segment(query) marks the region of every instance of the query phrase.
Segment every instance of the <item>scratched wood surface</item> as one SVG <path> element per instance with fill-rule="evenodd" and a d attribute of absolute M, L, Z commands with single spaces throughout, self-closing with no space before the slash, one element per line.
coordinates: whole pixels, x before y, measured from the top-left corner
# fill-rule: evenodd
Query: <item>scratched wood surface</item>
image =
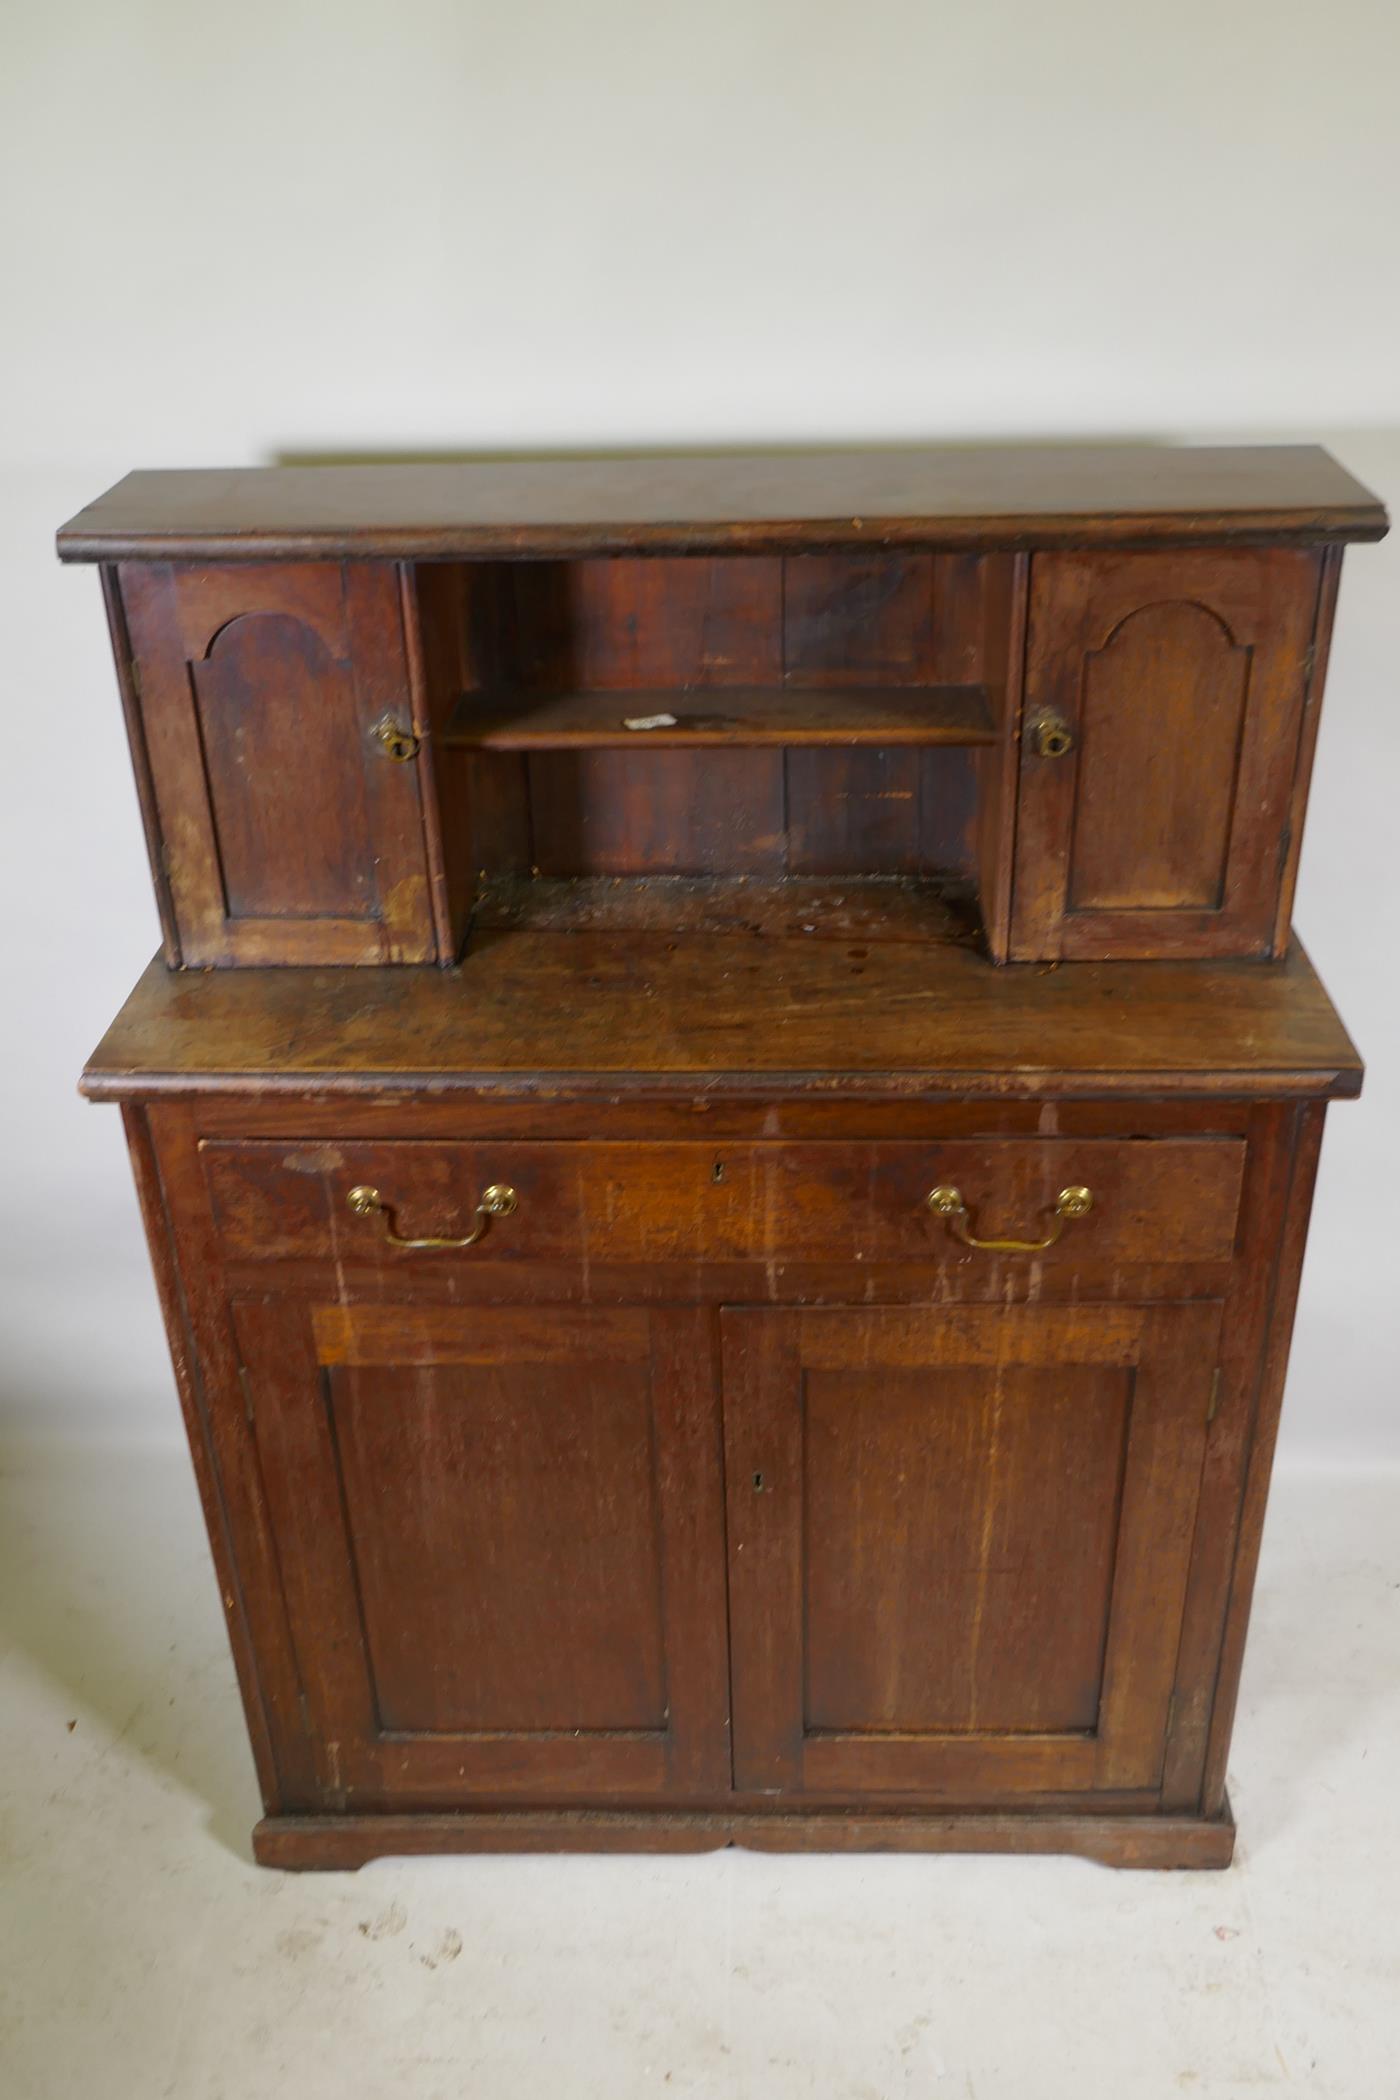
<path fill-rule="evenodd" d="M 727 1146 L 720 1155 L 710 1143 L 488 1141 L 482 1145 L 354 1137 L 336 1146 L 205 1139 L 201 1149 L 223 1244 L 231 1257 L 252 1260 L 382 1261 L 386 1244 L 381 1217 L 356 1217 L 347 1204 L 352 1187 L 374 1185 L 392 1208 L 399 1236 L 461 1236 L 471 1228 L 483 1188 L 501 1182 L 517 1191 L 516 1211 L 490 1225 L 480 1251 L 494 1262 L 589 1260 L 648 1263 L 668 1260 L 931 1261 L 962 1246 L 924 1202 L 933 1185 L 957 1185 L 981 1235 L 1042 1236 L 1065 1184 L 1089 1185 L 1095 1204 L 1040 1257 L 1038 1269 L 1080 1263 L 1225 1263 L 1233 1251 L 1245 1147 L 1229 1138 L 1140 1142 L 1085 1138 L 947 1139 L 936 1144 L 839 1142 Z"/>
<path fill-rule="evenodd" d="M 421 463 L 139 472 L 126 477 L 59 531 L 59 552 L 70 561 L 168 555 L 198 560 L 370 556 L 419 559 L 498 554 L 886 546 L 1045 545 L 1256 538 L 1378 538 L 1387 527 L 1380 501 L 1317 446 L 1190 448 L 1147 445 L 1003 445 L 509 462 Z"/>
<path fill-rule="evenodd" d="M 588 1843 L 596 1815 L 623 1817 L 633 1845 L 668 1844 L 667 1803 L 713 1818 L 807 1808 L 784 1830 L 753 1824 L 753 1842 L 787 1845 L 1056 1842 L 1107 1859 L 1224 1863 L 1229 1819 L 1199 1806 L 1202 1764 L 1240 1490 L 1292 1126 L 1238 1101 L 1057 1105 L 1065 1135 L 1018 1132 L 1016 1104 L 922 1106 L 925 1136 L 874 1147 L 850 1134 L 868 1110 L 815 1101 L 832 1135 L 817 1145 L 427 1140 L 382 1098 L 336 1106 L 318 1087 L 312 1099 L 214 1095 L 129 1109 L 179 1362 L 200 1366 L 190 1423 L 228 1559 L 224 1589 L 242 1637 L 251 1718 L 268 1743 L 261 1855 L 323 1864 L 370 1853 L 362 1814 L 394 1813 L 428 1845 Z M 986 1221 L 1014 1229 L 1074 1161 L 1100 1191 L 1104 1247 L 1025 1257 L 975 1254 L 938 1237 L 910 1264 L 903 1221 L 929 1172 L 956 1174 Z M 449 1228 L 499 1161 L 519 1177 L 528 1248 L 398 1254 L 343 1205 L 350 1174 L 373 1171 L 415 1229 Z M 805 1606 L 789 1610 L 794 1527 L 806 1527 Z M 562 1581 L 576 1683 L 553 1669 Z M 568 1108 L 516 1099 L 514 1119 L 568 1128 Z M 499 1113 L 421 1096 L 429 1119 Z M 897 1802 L 904 1821 L 881 1834 L 870 1810 Z M 281 1695 L 297 1653 L 307 1705 Z M 1065 1487 L 1053 1508 L 1040 1491 L 1049 1464 Z M 1208 1490 L 1213 1517 L 1204 1535 L 1190 1512 Z M 576 1580 L 569 1558 L 605 1539 Z M 911 1609 L 932 1584 L 947 1610 Z M 776 1796 L 766 1759 L 790 1772 Z M 1007 1587 L 1003 1566 L 1040 1571 Z M 988 1820 L 1013 1803 L 1021 1824 Z"/>
<path fill-rule="evenodd" d="M 1385 532 L 1382 507 L 1318 449 L 982 448 L 832 454 L 132 476 L 63 531 L 66 557 L 99 559 L 169 962 L 150 966 L 87 1067 L 85 1091 L 121 1100 L 266 1809 L 254 1853 L 278 1865 L 353 1865 L 384 1850 L 710 1845 L 1063 1849 L 1122 1864 L 1225 1865 L 1234 1842 L 1223 1778 L 1325 1101 L 1360 1089 L 1361 1062 L 1288 924 L 1342 543 Z M 680 726 L 635 749 L 620 719 L 656 710 Z M 1055 1237 L 1057 1193 L 1074 1184 L 1094 1200 Z M 961 1192 L 956 1218 L 929 1211 L 933 1184 Z M 516 1196 L 478 1232 L 488 1183 Z"/>
<path fill-rule="evenodd" d="M 754 1081 L 785 1090 L 1119 1093 L 1160 1089 L 1264 1095 L 1346 1095 L 1359 1090 L 1361 1062 L 1305 954 L 1296 946 L 1282 964 L 1114 964 L 994 969 L 964 947 L 823 940 L 526 933 L 485 936 L 457 970 L 253 970 L 192 975 L 150 966 L 89 1063 L 83 1085 L 93 1098 L 229 1082 L 246 1091 L 317 1086 L 354 1092 L 476 1086 L 492 1079 L 528 1090 L 569 1082 L 610 1092 Z"/>

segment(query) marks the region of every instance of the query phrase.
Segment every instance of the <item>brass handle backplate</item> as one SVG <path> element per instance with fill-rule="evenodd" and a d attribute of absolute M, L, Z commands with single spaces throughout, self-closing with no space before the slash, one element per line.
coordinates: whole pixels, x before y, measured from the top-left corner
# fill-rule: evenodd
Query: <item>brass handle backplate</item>
<path fill-rule="evenodd" d="M 396 762 L 407 762 L 416 756 L 420 747 L 420 740 L 412 731 L 403 729 L 390 714 L 386 714 L 373 725 L 372 734 L 378 739 L 387 755 Z"/>
<path fill-rule="evenodd" d="M 1045 708 L 1033 717 L 1030 726 L 1032 738 L 1036 751 L 1041 757 L 1056 758 L 1066 755 L 1073 747 L 1074 737 L 1068 724 L 1056 710 Z"/>
<path fill-rule="evenodd" d="M 1062 1189 L 1057 1197 L 1048 1233 L 1039 1239 L 981 1238 L 974 1233 L 971 1220 L 959 1188 L 949 1185 L 941 1185 L 932 1189 L 925 1200 L 929 1210 L 947 1221 L 950 1231 L 964 1244 L 973 1249 L 1003 1253 L 1031 1253 L 1047 1249 L 1058 1241 L 1067 1222 L 1084 1217 L 1093 1207 L 1093 1194 L 1087 1186 L 1073 1185 Z"/>
<path fill-rule="evenodd" d="M 386 1244 L 407 1249 L 459 1249 L 471 1247 L 484 1236 L 492 1219 L 511 1215 L 518 1206 L 517 1192 L 512 1186 L 492 1184 L 485 1189 L 476 1208 L 476 1222 L 470 1233 L 457 1237 L 403 1237 L 395 1229 L 393 1208 L 383 1200 L 377 1188 L 360 1184 L 348 1192 L 347 1203 L 354 1216 L 366 1218 L 380 1216 Z"/>

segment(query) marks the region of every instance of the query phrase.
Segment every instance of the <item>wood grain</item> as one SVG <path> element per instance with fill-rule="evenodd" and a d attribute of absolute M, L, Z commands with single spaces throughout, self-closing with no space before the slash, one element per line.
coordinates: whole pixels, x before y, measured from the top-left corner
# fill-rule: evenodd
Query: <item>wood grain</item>
<path fill-rule="evenodd" d="M 574 746 L 649 749 L 779 745 L 979 745 L 994 742 L 995 730 L 980 686 L 844 687 L 730 688 L 713 695 L 692 687 L 627 691 L 465 696 L 448 726 L 448 740 L 466 747 L 499 750 L 549 750 Z M 628 722 L 669 715 L 672 722 L 643 730 L 629 728 Z"/>
<path fill-rule="evenodd" d="M 1009 1281 L 1028 1266 L 1025 1258 L 969 1250 L 927 1209 L 926 1194 L 939 1183 L 958 1186 L 980 1233 L 1034 1238 L 1047 1228 L 1061 1187 L 1090 1185 L 1095 1207 L 1033 1261 L 1038 1276 L 1125 1264 L 1228 1263 L 1233 1251 L 1245 1147 L 1235 1140 L 951 1139 L 933 1144 L 845 1143 L 740 1145 L 499 1141 L 487 1145 L 361 1139 L 352 1131 L 338 1144 L 203 1141 L 201 1151 L 222 1243 L 231 1258 L 275 1262 L 309 1259 L 394 1271 L 547 1260 L 651 1263 L 670 1260 L 920 1262 L 954 1292 L 990 1267 Z M 380 1190 L 401 1236 L 459 1237 L 473 1226 L 482 1191 L 493 1183 L 512 1186 L 519 1200 L 511 1216 L 493 1221 L 472 1248 L 415 1253 L 386 1243 L 382 1218 L 356 1218 L 347 1203 L 350 1189 L 367 1184 Z"/>
<path fill-rule="evenodd" d="M 1122 1865 L 1225 1865 L 1234 1842 L 1223 1781 L 1325 1101 L 1359 1090 L 1361 1063 L 1288 924 L 1342 543 L 1385 531 L 1382 507 L 1317 449 L 989 448 L 135 476 L 64 530 L 66 556 L 98 559 L 166 944 L 84 1075 L 88 1094 L 121 1101 L 264 1801 L 254 1854 L 282 1866 L 351 1865 L 393 1850 L 804 1848 L 1068 1851 Z M 1078 1184 L 1093 1204 L 1052 1237 L 1059 1191 Z M 418 741 L 401 766 L 375 735 L 385 717 Z M 926 1203 L 935 1183 L 960 1190 L 962 1231 Z M 675 726 L 631 733 L 624 719 L 664 710 Z M 482 1228 L 489 1183 L 516 1193 Z"/>
<path fill-rule="evenodd" d="M 838 547 L 1008 547 L 1277 539 L 1377 539 L 1388 529 L 1382 504 L 1318 447 L 1185 448 L 1121 445 L 1009 445 L 558 461 L 392 464 L 141 472 L 131 475 L 61 528 L 57 544 L 63 559 L 442 558 L 628 552 L 779 551 Z"/>
<path fill-rule="evenodd" d="M 1125 555 L 1060 554 L 1036 559 L 1032 572 L 1011 955 L 1023 960 L 1274 954 L 1291 827 L 1302 820 L 1293 795 L 1320 587 L 1320 555 L 1278 547 Z M 1067 751 L 1046 755 L 1036 725 L 1047 714 L 1070 737 Z"/>
<path fill-rule="evenodd" d="M 407 728 L 413 721 L 396 572 L 385 565 L 262 565 L 202 571 L 158 563 L 120 571 L 119 584 L 125 628 L 139 676 L 142 744 L 160 829 L 158 855 L 168 886 L 183 965 L 421 961 L 437 957 L 417 767 L 388 760 L 372 729 L 387 714 Z"/>
<path fill-rule="evenodd" d="M 151 965 L 89 1063 L 82 1084 L 91 1098 L 226 1086 L 245 1093 L 314 1088 L 385 1095 L 503 1086 L 525 1091 L 664 1092 L 760 1085 L 769 1092 L 1091 1095 L 1174 1092 L 1341 1097 L 1360 1090 L 1361 1062 L 1305 955 L 1296 945 L 1281 965 L 1161 963 L 994 970 L 963 947 L 919 947 L 916 967 L 904 945 L 792 940 L 516 933 L 483 940 L 455 971 L 234 971 L 194 978 Z"/>
<path fill-rule="evenodd" d="M 722 1312 L 736 1785 L 794 1793 L 811 1786 L 855 1795 L 985 1788 L 999 1794 L 1156 1785 L 1162 1768 L 1220 1313 L 1207 1305 L 1155 1307 Z M 1053 1507 L 1041 1495 L 1047 1475 L 1059 1484 Z"/>
<path fill-rule="evenodd" d="M 876 1814 L 845 1811 L 814 1815 L 782 1811 L 631 1814 L 617 1811 L 482 1812 L 453 1815 L 267 1818 L 254 1831 L 254 1853 L 261 1864 L 283 1869 L 354 1869 L 377 1857 L 431 1853 L 529 1852 L 699 1852 L 731 1845 L 770 1851 L 1068 1854 L 1113 1867 L 1144 1869 L 1223 1869 L 1233 1858 L 1235 1827 L 1230 1817 L 1009 1814 Z"/>
<path fill-rule="evenodd" d="M 718 1430 L 708 1317 L 702 1310 L 477 1312 L 362 1308 L 267 1295 L 234 1300 L 234 1323 L 327 1805 L 424 1798 L 442 1806 L 484 1794 L 578 1796 L 713 1790 L 729 1781 L 728 1706 L 724 1667 Z"/>

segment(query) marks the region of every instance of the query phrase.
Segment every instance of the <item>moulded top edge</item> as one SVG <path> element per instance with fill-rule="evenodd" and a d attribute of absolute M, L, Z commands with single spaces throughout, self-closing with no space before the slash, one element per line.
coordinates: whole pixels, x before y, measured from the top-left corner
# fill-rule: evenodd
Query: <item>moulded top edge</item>
<path fill-rule="evenodd" d="M 1320 447 L 1175 448 L 1162 446 L 1079 445 L 959 447 L 606 459 L 355 464 L 134 472 L 74 517 L 57 535 L 64 560 L 189 560 L 567 558 L 590 554 L 755 553 L 867 547 L 1020 549 L 1226 542 L 1376 540 L 1389 529 L 1385 506 Z"/>

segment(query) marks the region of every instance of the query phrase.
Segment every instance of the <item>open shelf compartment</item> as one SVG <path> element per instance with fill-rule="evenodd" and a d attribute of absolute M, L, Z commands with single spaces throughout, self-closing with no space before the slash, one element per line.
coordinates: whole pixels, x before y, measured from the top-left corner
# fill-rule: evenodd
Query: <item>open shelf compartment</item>
<path fill-rule="evenodd" d="M 429 722 L 455 948 L 519 931 L 750 932 L 766 937 L 967 941 L 982 927 L 992 953 L 1002 952 L 1008 892 L 1006 817 L 1014 801 L 1025 566 L 1019 556 L 878 552 L 630 558 L 419 565 L 414 580 L 424 682 L 421 718 Z"/>

